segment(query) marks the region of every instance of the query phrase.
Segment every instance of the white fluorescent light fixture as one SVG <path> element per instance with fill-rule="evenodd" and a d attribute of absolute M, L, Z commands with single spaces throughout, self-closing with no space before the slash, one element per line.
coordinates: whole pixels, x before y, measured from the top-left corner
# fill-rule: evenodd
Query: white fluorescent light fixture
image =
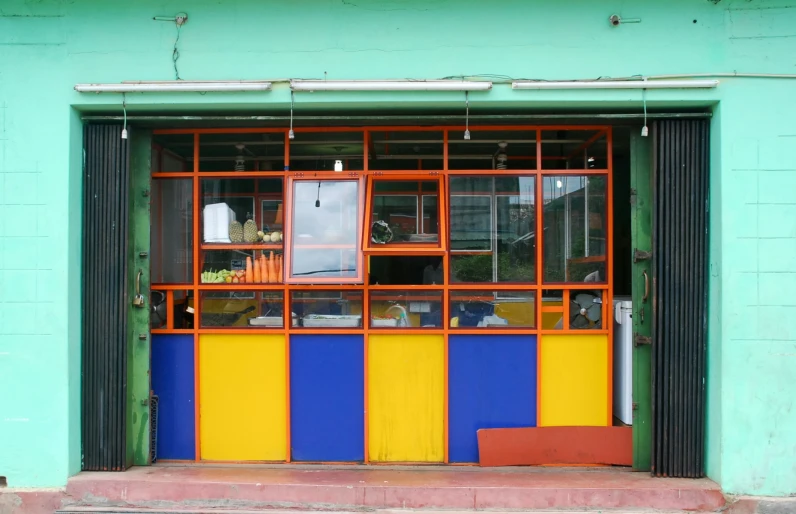
<path fill-rule="evenodd" d="M 273 83 L 264 81 L 171 81 L 169 82 L 130 82 L 114 84 L 77 84 L 74 88 L 77 92 L 96 93 L 132 93 L 155 92 L 234 92 L 257 91 L 267 91 L 271 89 Z"/>
<path fill-rule="evenodd" d="M 342 81 L 307 80 L 291 80 L 291 89 L 295 91 L 425 91 L 484 91 L 492 89 L 492 82 L 488 81 L 435 80 L 424 81 L 400 80 L 372 81 L 364 80 Z"/>
<path fill-rule="evenodd" d="M 675 89 L 714 88 L 718 86 L 719 80 L 630 80 L 628 81 L 565 81 L 561 82 L 533 81 L 516 81 L 512 83 L 512 89 L 545 90 L 590 89 Z"/>

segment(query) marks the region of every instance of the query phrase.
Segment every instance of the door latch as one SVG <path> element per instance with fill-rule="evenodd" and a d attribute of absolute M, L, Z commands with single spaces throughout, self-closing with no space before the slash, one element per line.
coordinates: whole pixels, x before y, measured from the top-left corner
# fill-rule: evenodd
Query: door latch
<path fill-rule="evenodd" d="M 140 289 L 140 282 L 143 272 L 140 268 L 137 273 L 136 282 L 136 293 L 132 303 L 134 307 L 141 308 L 145 307 L 145 297 L 141 294 Z"/>
<path fill-rule="evenodd" d="M 652 338 L 648 336 L 644 336 L 637 333 L 635 334 L 634 335 L 634 346 L 651 345 L 652 343 Z"/>

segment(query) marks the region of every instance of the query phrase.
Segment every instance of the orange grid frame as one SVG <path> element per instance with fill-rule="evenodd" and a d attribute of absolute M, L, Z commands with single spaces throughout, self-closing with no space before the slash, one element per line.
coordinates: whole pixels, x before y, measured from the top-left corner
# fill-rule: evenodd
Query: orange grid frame
<path fill-rule="evenodd" d="M 443 409 L 444 463 L 448 464 L 448 341 L 451 334 L 485 334 L 485 329 L 451 328 L 449 320 L 450 292 L 455 290 L 490 291 L 501 290 L 534 292 L 534 328 L 490 328 L 494 333 L 536 335 L 584 334 L 583 330 L 571 329 L 566 311 L 570 292 L 586 289 L 603 292 L 603 327 L 587 333 L 608 335 L 608 406 L 607 425 L 612 425 L 612 347 L 613 325 L 610 321 L 613 287 L 613 136 L 611 126 L 597 125 L 498 125 L 470 126 L 470 132 L 513 131 L 535 132 L 536 138 L 536 156 L 522 159 L 536 163 L 532 168 L 504 170 L 449 170 L 449 132 L 464 130 L 464 126 L 436 126 L 294 127 L 294 134 L 329 132 L 363 132 L 363 170 L 341 174 L 327 171 L 290 171 L 290 142 L 287 128 L 225 128 L 157 129 L 152 132 L 156 135 L 193 134 L 193 170 L 189 172 L 154 172 L 151 179 L 191 179 L 193 187 L 193 255 L 194 269 L 192 282 L 187 284 L 152 284 L 151 289 L 166 291 L 168 307 L 173 305 L 175 290 L 192 290 L 194 300 L 194 325 L 192 329 L 175 329 L 170 315 L 165 329 L 152 329 L 153 334 L 194 334 L 195 426 L 195 462 L 201 462 L 199 392 L 199 334 L 285 334 L 285 348 L 287 424 L 286 463 L 291 461 L 290 438 L 290 334 L 362 334 L 364 338 L 364 462 L 368 464 L 368 368 L 369 334 L 438 334 L 444 337 L 444 404 Z M 286 261 L 290 252 L 289 245 L 224 245 L 202 244 L 200 235 L 201 201 L 200 179 L 281 178 L 286 186 L 296 180 L 335 180 L 356 178 L 360 180 L 360 200 L 365 207 L 358 240 L 364 243 L 368 230 L 369 209 L 372 199 L 370 188 L 373 180 L 439 180 L 439 248 L 404 250 L 398 247 L 387 251 L 363 246 L 361 254 L 428 254 L 443 256 L 443 284 L 439 286 L 370 286 L 365 276 L 361 285 L 323 283 L 305 284 L 202 284 L 200 280 L 202 265 L 202 250 L 225 249 L 248 249 L 282 250 Z M 542 178 L 546 176 L 606 176 L 606 281 L 602 283 L 547 283 L 543 282 L 544 237 L 536 237 L 534 282 L 524 283 L 450 283 L 450 252 L 447 245 L 450 232 L 449 199 L 450 193 L 449 180 L 452 176 L 492 176 L 503 175 L 535 177 L 536 234 L 543 234 L 544 198 Z M 362 327 L 347 329 L 323 328 L 314 329 L 296 328 L 285 318 L 282 328 L 201 328 L 201 292 L 214 290 L 261 291 L 279 291 L 283 292 L 284 312 L 290 312 L 291 291 L 328 290 L 354 290 L 362 293 Z M 284 133 L 284 155 L 285 171 L 207 172 L 199 171 L 201 135 L 210 134 L 235 134 Z M 439 170 L 372 171 L 368 169 L 369 144 L 371 132 L 418 132 L 437 131 L 443 133 L 443 168 Z M 395 290 L 442 290 L 442 328 L 423 328 L 374 329 L 368 327 L 370 291 Z M 603 137 L 606 141 L 607 167 L 599 169 L 543 169 L 542 132 L 557 130 L 595 131 L 595 135 L 570 154 L 575 155 Z M 565 326 L 563 330 L 542 330 L 542 312 L 562 312 Z M 541 304 L 542 290 L 563 290 L 563 307 L 544 308 Z M 283 227 L 289 227 L 290 188 L 283 185 Z M 541 419 L 541 367 L 537 365 L 537 420 Z M 537 362 L 541 362 L 541 341 L 537 339 Z M 365 259 L 362 274 L 369 267 Z"/>

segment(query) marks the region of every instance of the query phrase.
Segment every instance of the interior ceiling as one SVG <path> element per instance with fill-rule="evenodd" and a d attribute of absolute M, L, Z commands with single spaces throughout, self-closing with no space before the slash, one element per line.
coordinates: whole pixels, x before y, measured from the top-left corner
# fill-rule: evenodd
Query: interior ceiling
<path fill-rule="evenodd" d="M 468 118 L 462 112 L 413 112 L 409 111 L 345 115 L 339 113 L 321 112 L 293 116 L 294 127 L 321 126 L 400 126 L 409 125 L 425 126 L 434 125 L 464 125 Z M 577 113 L 523 113 L 513 109 L 512 113 L 498 112 L 471 114 L 469 118 L 470 125 L 515 125 L 586 124 L 642 126 L 644 115 L 636 110 L 631 111 L 597 112 L 581 111 Z M 223 114 L 215 113 L 202 113 L 179 115 L 160 115 L 156 113 L 132 113 L 128 112 L 127 121 L 131 125 L 155 128 L 190 128 L 269 127 L 287 127 L 290 122 L 290 115 L 251 115 L 236 113 Z M 648 119 L 670 118 L 704 118 L 712 115 L 704 109 L 695 110 L 659 111 L 647 113 Z M 87 122 L 116 122 L 124 120 L 120 112 L 113 112 L 85 114 L 82 119 Z"/>

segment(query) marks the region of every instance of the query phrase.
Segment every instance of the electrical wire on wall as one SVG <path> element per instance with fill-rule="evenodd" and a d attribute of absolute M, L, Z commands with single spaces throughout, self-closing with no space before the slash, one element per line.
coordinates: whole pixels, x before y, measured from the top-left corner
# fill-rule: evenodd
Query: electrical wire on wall
<path fill-rule="evenodd" d="M 180 57 L 180 53 L 178 45 L 180 40 L 181 32 L 181 27 L 187 22 L 188 16 L 186 13 L 179 13 L 173 17 L 157 16 L 153 17 L 153 20 L 158 21 L 174 22 L 176 25 L 176 35 L 173 46 L 172 57 L 172 62 L 175 76 L 175 80 L 179 81 L 182 80 L 179 73 L 178 66 L 178 61 Z"/>
<path fill-rule="evenodd" d="M 182 80 L 179 74 L 178 67 L 178 62 L 180 55 L 178 44 L 180 39 L 181 29 L 182 24 L 178 23 L 176 27 L 177 32 L 173 47 L 173 51 L 172 58 L 175 76 L 175 80 Z"/>

